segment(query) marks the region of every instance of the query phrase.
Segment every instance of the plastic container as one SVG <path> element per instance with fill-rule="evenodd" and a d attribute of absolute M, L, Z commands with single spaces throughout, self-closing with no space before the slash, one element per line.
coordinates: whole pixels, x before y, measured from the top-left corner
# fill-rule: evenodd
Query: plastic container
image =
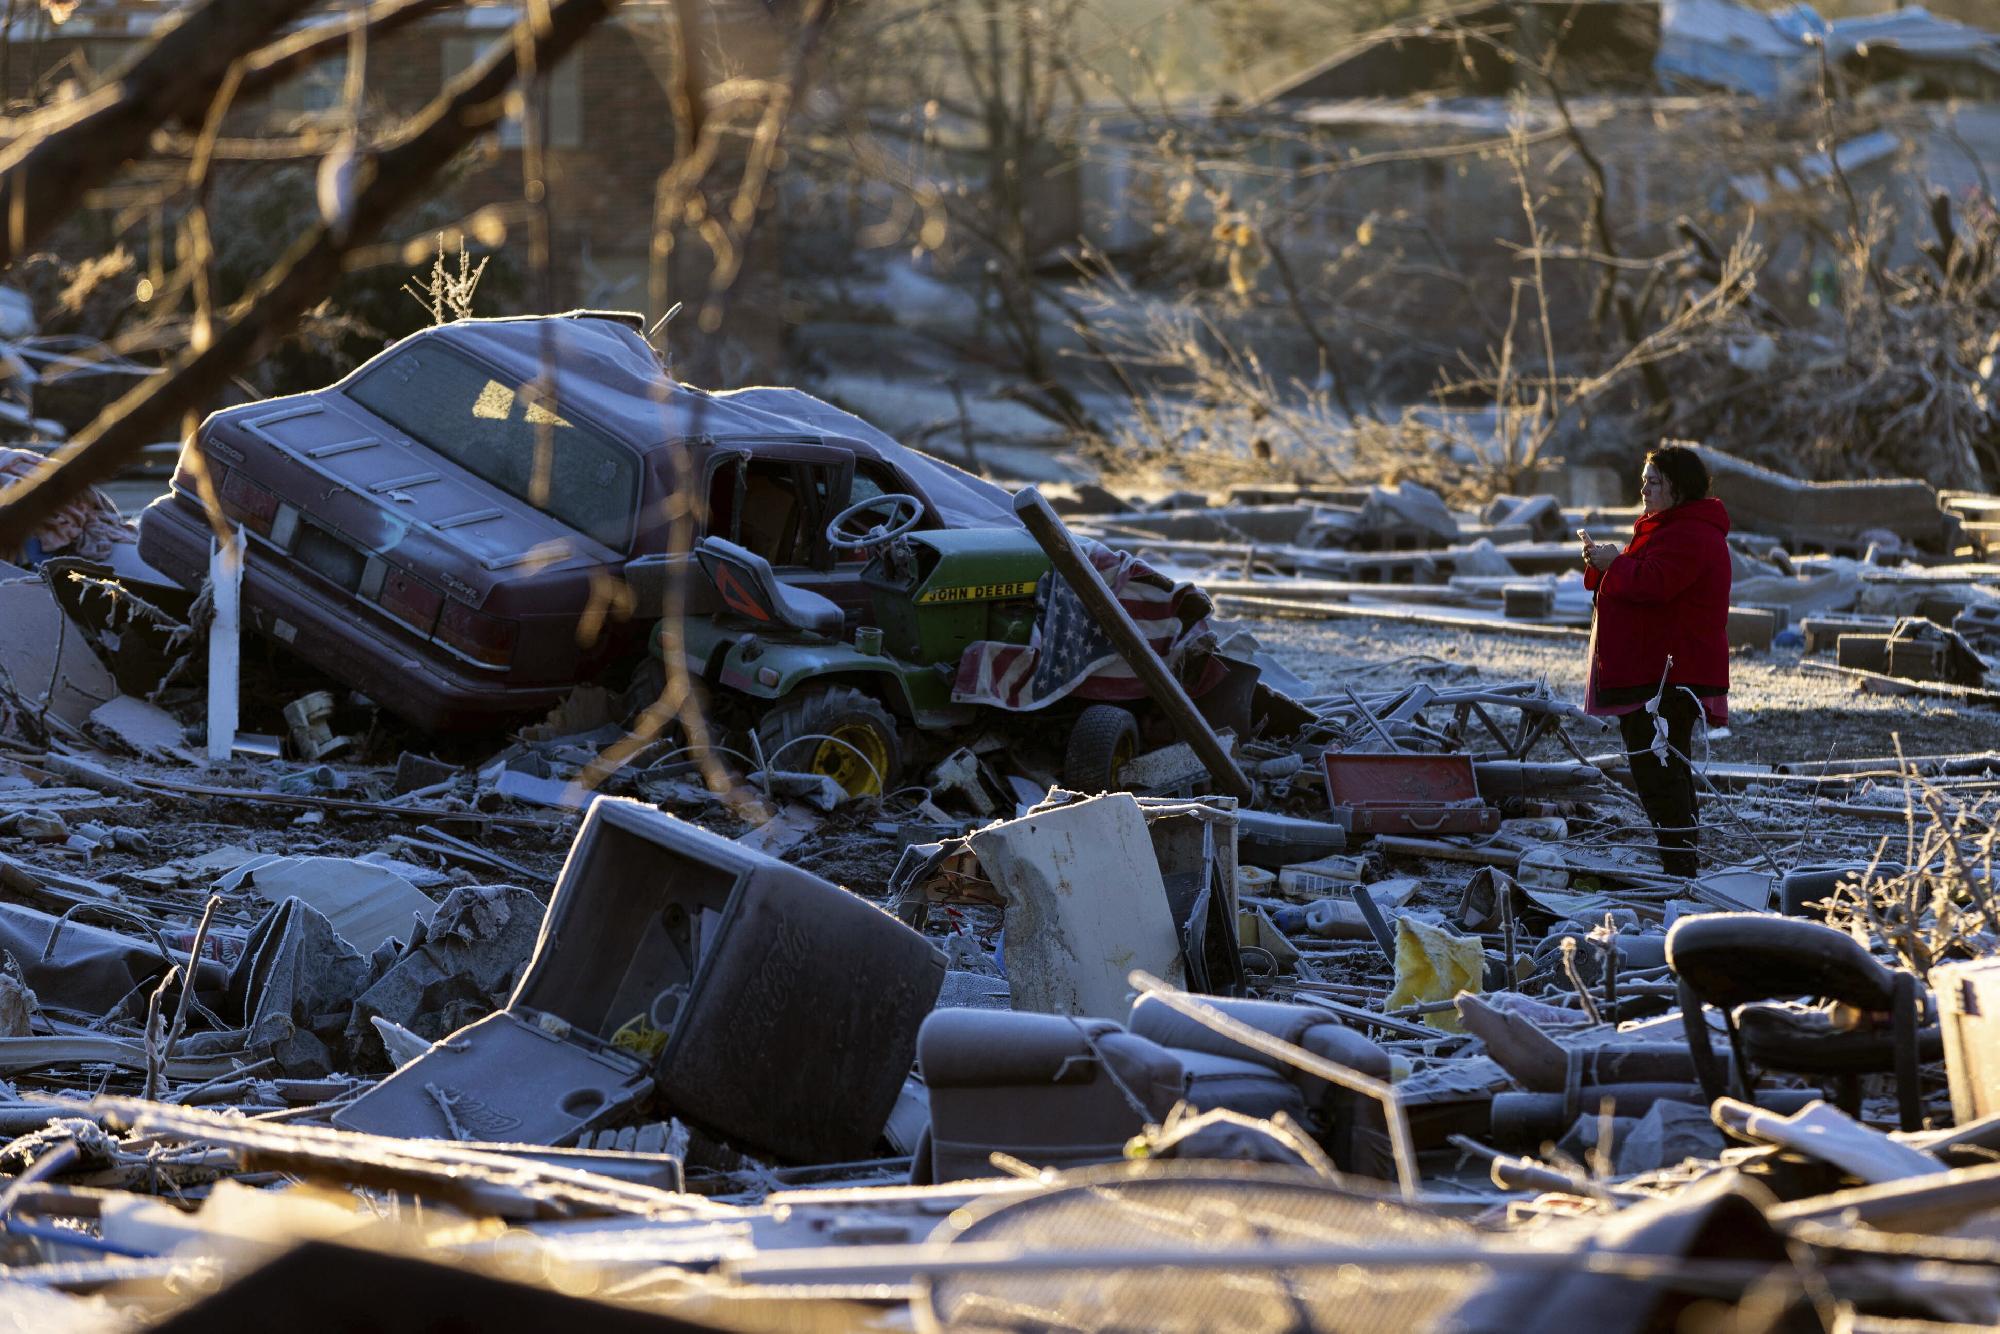
<path fill-rule="evenodd" d="M 1249 866 L 1238 866 L 1236 880 L 1239 895 L 1269 897 L 1276 892 L 1278 877 L 1275 872 L 1261 867 Z"/>
<path fill-rule="evenodd" d="M 1347 845 L 1347 832 L 1337 823 L 1321 820 L 1304 819 L 1265 812 L 1239 809 L 1237 813 L 1237 855 L 1239 863 L 1268 868 L 1278 868 L 1316 860 L 1344 851 Z"/>
<path fill-rule="evenodd" d="M 1345 887 L 1364 879 L 1364 860 L 1357 857 L 1335 856 L 1301 864 L 1284 866 L 1277 874 L 1277 889 L 1282 896 L 1298 899 L 1314 899 L 1330 893 L 1345 892 Z"/>

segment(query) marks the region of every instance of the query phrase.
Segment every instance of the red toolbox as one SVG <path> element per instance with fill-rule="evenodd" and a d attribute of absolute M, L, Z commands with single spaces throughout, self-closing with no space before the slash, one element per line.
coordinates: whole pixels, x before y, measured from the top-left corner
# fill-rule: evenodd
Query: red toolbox
<path fill-rule="evenodd" d="M 1500 827 L 1500 812 L 1480 799 L 1472 757 L 1460 754 L 1349 753 L 1329 750 L 1322 755 L 1329 801 L 1334 821 L 1354 835 L 1414 835 L 1492 833 Z"/>

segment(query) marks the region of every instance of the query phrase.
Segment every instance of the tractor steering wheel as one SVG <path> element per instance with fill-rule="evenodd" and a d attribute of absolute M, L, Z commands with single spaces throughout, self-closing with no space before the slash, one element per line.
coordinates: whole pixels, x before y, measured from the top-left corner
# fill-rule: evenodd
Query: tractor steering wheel
<path fill-rule="evenodd" d="M 914 529 L 924 516 L 924 502 L 918 497 L 905 493 L 886 493 L 859 501 L 847 507 L 829 521 L 825 533 L 828 546 L 835 551 L 863 551 L 886 543 Z M 864 532 L 852 533 L 847 529 L 851 522 L 876 511 L 883 511 L 882 520 Z"/>

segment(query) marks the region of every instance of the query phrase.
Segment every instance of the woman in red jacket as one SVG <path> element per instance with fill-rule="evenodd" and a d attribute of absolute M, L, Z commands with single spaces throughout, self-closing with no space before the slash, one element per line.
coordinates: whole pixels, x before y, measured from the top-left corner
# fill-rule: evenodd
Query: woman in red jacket
<path fill-rule="evenodd" d="M 1730 522 L 1722 502 L 1708 495 L 1709 474 L 1697 451 L 1685 445 L 1666 445 L 1646 456 L 1641 482 L 1643 510 L 1628 546 L 1585 543 L 1585 585 L 1596 592 L 1586 710 L 1597 715 L 1617 716 L 1638 795 L 1658 834 L 1663 870 L 1683 878 L 1697 874 L 1697 794 L 1689 759 L 1697 713 L 1713 727 L 1726 722 L 1728 678 L 1727 620 L 1733 566 L 1726 540 Z M 1666 724 L 1665 754 L 1656 747 L 1655 715 Z"/>

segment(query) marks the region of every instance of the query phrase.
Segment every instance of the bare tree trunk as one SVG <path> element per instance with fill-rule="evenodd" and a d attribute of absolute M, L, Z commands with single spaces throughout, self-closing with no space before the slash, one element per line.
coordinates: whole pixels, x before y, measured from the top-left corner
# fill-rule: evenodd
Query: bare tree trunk
<path fill-rule="evenodd" d="M 1612 231 L 1609 216 L 1609 180 L 1603 162 L 1580 131 L 1558 82 L 1550 76 L 1545 85 L 1563 122 L 1565 132 L 1589 174 L 1591 194 L 1588 223 L 1603 254 L 1615 260 L 1623 257 Z M 1607 265 L 1603 271 L 1602 284 L 1592 317 L 1595 322 L 1608 307 L 1615 309 L 1628 346 L 1635 346 L 1645 337 L 1640 312 L 1623 285 L 1616 267 Z M 1654 408 L 1664 410 L 1674 399 L 1659 365 L 1648 363 L 1641 367 L 1641 377 Z"/>
<path fill-rule="evenodd" d="M 1320 356 L 1322 366 L 1330 378 L 1335 400 L 1351 420 L 1359 415 L 1341 369 L 1339 355 L 1310 309 L 1305 291 L 1296 274 L 1288 254 L 1270 229 L 1260 229 L 1266 252 L 1270 257 L 1293 314 L 1314 344 Z"/>
<path fill-rule="evenodd" d="M 109 408 L 33 476 L 0 494 L 0 549 L 20 544 L 46 514 L 113 472 L 149 442 L 176 435 L 182 415 L 208 403 L 240 367 L 250 361 L 328 292 L 341 275 L 348 251 L 376 235 L 397 213 L 412 203 L 452 157 L 503 117 L 503 97 L 519 73 L 519 52 L 525 43 L 535 68 L 548 69 L 615 8 L 619 0 L 554 0 L 542 25 L 529 20 L 515 41 L 501 42 L 429 104 L 394 143 L 368 156 L 356 173 L 360 184 L 341 227 L 323 224 L 306 234 L 227 317 L 208 346 L 189 349 L 164 375 L 148 379 Z"/>

